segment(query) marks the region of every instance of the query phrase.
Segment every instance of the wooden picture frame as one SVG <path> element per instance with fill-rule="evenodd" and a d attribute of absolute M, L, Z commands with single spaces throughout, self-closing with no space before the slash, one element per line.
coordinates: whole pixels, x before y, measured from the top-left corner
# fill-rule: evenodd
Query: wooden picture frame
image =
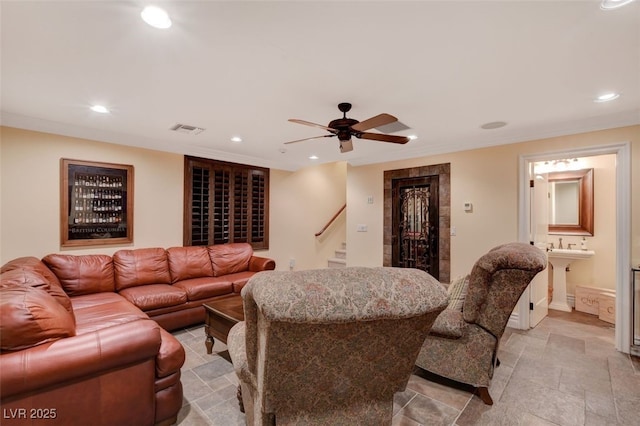
<path fill-rule="evenodd" d="M 128 244 L 133 244 L 133 194 L 134 170 L 133 166 L 108 163 L 76 160 L 61 158 L 61 198 L 60 211 L 61 247 L 67 247 Z"/>
<path fill-rule="evenodd" d="M 549 173 L 548 178 L 549 182 L 577 182 L 579 194 L 577 205 L 578 224 L 548 224 L 549 234 L 558 235 L 579 235 L 594 236 L 594 168 L 580 170 Z"/>

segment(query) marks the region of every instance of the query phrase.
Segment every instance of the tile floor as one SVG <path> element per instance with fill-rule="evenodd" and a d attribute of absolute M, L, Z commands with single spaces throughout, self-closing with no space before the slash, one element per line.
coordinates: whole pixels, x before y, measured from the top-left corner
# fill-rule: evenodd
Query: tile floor
<path fill-rule="evenodd" d="M 450 425 L 640 425 L 640 359 L 617 352 L 614 348 L 614 327 L 593 316 L 576 312 L 569 314 L 551 310 L 549 315 L 536 328 L 525 332 L 508 328 L 503 337 L 499 354 L 501 364 L 496 370 L 489 390 L 495 402 L 493 406 L 486 406 L 464 386 L 446 386 L 442 379 L 417 372 L 411 378 L 405 391 L 395 396 L 393 426 Z M 239 411 L 236 397 L 237 381 L 224 344 L 216 340 L 212 355 L 206 354 L 203 326 L 173 333 L 183 343 L 187 356 L 182 372 L 184 391 L 184 403 L 177 422 L 182 426 L 212 425 L 217 426 L 244 425 L 244 415 Z"/>

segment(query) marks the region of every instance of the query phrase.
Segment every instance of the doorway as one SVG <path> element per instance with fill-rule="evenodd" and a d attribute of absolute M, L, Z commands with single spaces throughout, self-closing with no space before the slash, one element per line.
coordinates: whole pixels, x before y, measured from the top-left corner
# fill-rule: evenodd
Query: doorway
<path fill-rule="evenodd" d="M 397 267 L 422 269 L 434 277 L 439 278 L 438 245 L 439 228 L 438 219 L 439 204 L 438 199 L 438 176 L 423 176 L 412 178 L 394 179 L 392 183 L 393 224 L 392 247 L 392 266 Z"/>
<path fill-rule="evenodd" d="M 630 182 L 630 143 L 623 143 L 586 148 L 522 156 L 520 157 L 519 200 L 519 240 L 525 242 L 535 242 L 535 230 L 532 226 L 531 216 L 534 209 L 531 201 L 529 189 L 529 173 L 534 162 L 549 160 L 555 160 L 570 157 L 589 157 L 608 154 L 615 154 L 615 192 L 616 196 L 615 207 L 616 228 L 615 233 L 615 286 L 617 295 L 615 305 L 616 316 L 615 323 L 615 342 L 617 350 L 628 353 L 630 349 L 630 336 L 631 318 L 626 313 L 630 312 L 630 303 L 629 298 L 621 297 L 629 292 L 630 280 L 629 274 L 630 256 L 630 213 L 631 205 Z M 518 304 L 517 317 L 518 328 L 525 329 L 529 328 L 530 316 L 529 303 L 533 297 L 531 288 L 523 296 Z"/>
<path fill-rule="evenodd" d="M 429 251 L 431 274 L 438 280 L 445 283 L 450 282 L 450 228 L 451 224 L 450 173 L 450 163 L 439 164 L 402 169 L 384 171 L 384 221 L 383 266 L 393 266 L 394 249 L 399 252 L 398 239 L 398 228 L 400 220 L 401 206 L 393 202 L 394 182 L 405 188 L 405 199 L 415 201 L 407 201 L 407 207 L 424 208 L 429 203 L 429 212 L 425 220 L 422 215 L 411 214 L 408 218 L 410 222 L 416 219 L 414 223 L 410 225 L 406 224 L 402 226 L 414 239 L 408 238 L 404 253 L 409 257 L 413 255 L 411 250 L 420 257 L 425 252 Z M 430 230 L 428 235 L 420 230 L 427 223 L 435 228 Z M 425 198 L 426 194 L 423 190 L 429 185 L 429 196 Z M 425 243 L 429 244 L 429 250 L 425 248 Z M 414 196 L 421 200 L 416 202 Z"/>

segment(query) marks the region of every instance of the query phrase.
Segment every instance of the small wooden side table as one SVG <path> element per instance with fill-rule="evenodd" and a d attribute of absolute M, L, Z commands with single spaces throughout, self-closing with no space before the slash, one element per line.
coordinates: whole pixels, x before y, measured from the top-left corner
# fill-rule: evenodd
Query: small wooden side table
<path fill-rule="evenodd" d="M 217 300 L 203 304 L 205 311 L 205 329 L 206 339 L 205 343 L 208 355 L 212 353 L 215 338 L 226 344 L 228 334 L 231 328 L 237 323 L 244 320 L 243 301 L 240 295 L 234 295 L 230 297 Z"/>

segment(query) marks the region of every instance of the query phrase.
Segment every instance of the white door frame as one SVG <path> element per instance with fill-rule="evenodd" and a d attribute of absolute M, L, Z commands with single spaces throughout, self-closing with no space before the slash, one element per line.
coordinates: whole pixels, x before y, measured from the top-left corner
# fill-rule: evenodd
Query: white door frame
<path fill-rule="evenodd" d="M 615 346 L 617 350 L 626 353 L 630 353 L 631 339 L 631 298 L 626 296 L 630 294 L 631 242 L 631 173 L 630 142 L 624 142 L 613 144 L 563 150 L 519 156 L 519 199 L 518 240 L 522 242 L 529 242 L 529 216 L 530 212 L 528 163 L 533 162 L 571 157 L 583 157 L 610 154 L 616 154 L 616 293 Z M 518 313 L 517 317 L 518 329 L 529 329 L 529 295 L 527 290 L 518 303 Z"/>

